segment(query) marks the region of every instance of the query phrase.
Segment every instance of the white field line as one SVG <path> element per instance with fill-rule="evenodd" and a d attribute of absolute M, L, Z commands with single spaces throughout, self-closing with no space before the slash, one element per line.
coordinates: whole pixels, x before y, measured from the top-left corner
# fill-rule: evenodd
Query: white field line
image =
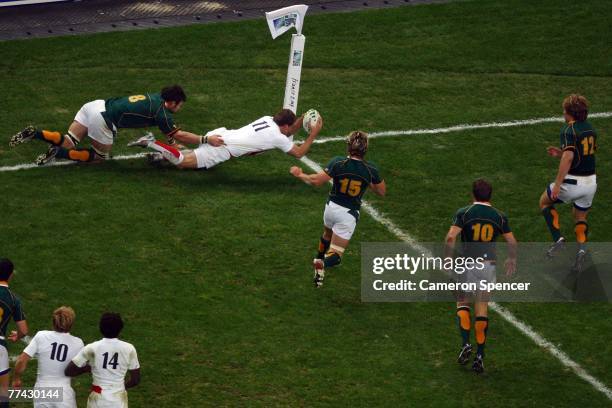
<path fill-rule="evenodd" d="M 509 311 L 495 302 L 490 302 L 490 308 L 497 313 L 504 319 L 533 341 L 537 345 L 546 350 L 555 357 L 565 366 L 569 368 L 578 376 L 593 386 L 596 390 L 601 392 L 612 401 L 612 391 L 603 383 L 588 373 L 584 368 L 574 361 L 566 354 L 525 323 L 518 319 Z M 418 245 L 416 239 L 407 233 L 403 231 L 388 218 L 383 215 L 370 204 L 363 200 L 362 208 L 375 220 L 383 225 L 398 238 L 406 243 L 414 249 L 423 253 L 429 252 L 428 250 Z M 322 170 L 320 165 L 306 157 L 302 157 L 301 161 L 307 165 L 313 171 L 318 172 Z"/>
<path fill-rule="evenodd" d="M 477 124 L 463 124 L 442 128 L 426 129 L 404 130 L 394 130 L 369 133 L 369 138 L 376 138 L 396 136 L 424 135 L 427 134 L 439 134 L 472 130 L 492 128 L 499 128 L 523 126 L 552 122 L 564 122 L 563 117 L 549 117 L 545 118 L 536 118 L 524 120 L 518 120 L 503 122 L 496 122 Z M 315 140 L 314 143 L 321 144 L 336 141 L 341 141 L 345 140 L 346 136 L 335 136 L 333 137 L 325 137 Z M 608 118 L 612 117 L 612 112 L 601 112 L 597 113 L 590 113 L 588 118 Z"/>
<path fill-rule="evenodd" d="M 76 164 L 78 162 L 72 161 L 55 161 L 51 163 L 44 166 L 39 166 L 33 163 L 28 163 L 11 166 L 6 166 L 0 167 L 0 172 L 6 172 L 32 169 L 36 168 L 53 167 L 63 166 Z M 140 153 L 138 154 L 126 155 L 114 156 L 111 160 L 127 160 L 145 157 L 145 153 Z"/>
<path fill-rule="evenodd" d="M 396 130 L 376 132 L 369 133 L 369 138 L 377 138 L 397 136 L 404 136 L 430 134 L 439 134 L 469 130 L 523 126 L 531 125 L 550 122 L 563 122 L 563 117 L 548 117 L 546 118 L 536 118 L 524 120 L 518 120 L 503 122 L 495 122 L 479 124 L 462 124 L 444 128 L 405 130 Z M 0 172 L 6 172 L 38 168 L 38 166 L 32 163 L 28 163 L 11 166 L 4 166 L 0 167 Z M 346 136 L 335 136 L 331 137 L 323 137 L 315 140 L 314 143 L 320 144 L 337 141 L 344 141 Z M 143 157 L 145 154 L 139 154 L 114 156 L 112 160 L 126 160 Z M 612 117 L 612 112 L 589 113 L 589 118 L 607 118 Z M 44 167 L 51 167 L 68 165 L 75 163 L 68 161 L 58 161 L 50 164 Z M 296 140 L 296 144 L 304 142 Z"/>

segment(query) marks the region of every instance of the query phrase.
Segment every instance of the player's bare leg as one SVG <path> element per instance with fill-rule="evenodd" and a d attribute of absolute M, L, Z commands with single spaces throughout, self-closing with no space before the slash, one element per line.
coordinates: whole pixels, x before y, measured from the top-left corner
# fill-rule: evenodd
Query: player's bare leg
<path fill-rule="evenodd" d="M 148 158 L 150 162 L 155 162 L 163 160 L 166 160 L 179 168 L 186 169 L 198 169 L 197 156 L 192 150 L 179 150 L 176 146 L 170 145 L 157 141 L 152 133 L 148 133 L 140 138 L 129 143 L 128 144 L 129 147 L 138 147 L 149 148 L 155 150 Z"/>
<path fill-rule="evenodd" d="M 468 362 L 472 352 L 472 348 L 469 339 L 471 328 L 471 309 L 469 300 L 467 298 L 467 294 L 461 293 L 458 297 L 456 313 L 458 325 L 462 340 L 462 344 L 459 356 L 458 355 L 457 361 L 459 364 L 464 365 Z"/>
<path fill-rule="evenodd" d="M 559 215 L 554 206 L 555 202 L 549 198 L 548 191 L 544 191 L 541 196 L 539 204 L 544 218 L 553 240 L 553 243 L 547 251 L 547 257 L 553 257 L 556 252 L 563 248 L 566 239 L 561 235 L 560 228 Z"/>
<path fill-rule="evenodd" d="M 588 227 L 587 218 L 589 210 L 580 210 L 574 207 L 573 212 L 575 224 L 575 229 L 576 241 L 578 244 L 578 250 L 576 254 L 575 262 L 572 268 L 573 271 L 577 272 L 581 272 L 586 254 L 586 244 L 588 240 Z"/>
<path fill-rule="evenodd" d="M 480 293 L 477 300 L 474 304 L 475 318 L 475 322 L 474 327 L 477 347 L 476 356 L 472 368 L 477 373 L 482 373 L 484 370 L 484 365 L 483 361 L 484 357 L 484 352 L 488 327 L 488 294 L 484 293 Z"/>

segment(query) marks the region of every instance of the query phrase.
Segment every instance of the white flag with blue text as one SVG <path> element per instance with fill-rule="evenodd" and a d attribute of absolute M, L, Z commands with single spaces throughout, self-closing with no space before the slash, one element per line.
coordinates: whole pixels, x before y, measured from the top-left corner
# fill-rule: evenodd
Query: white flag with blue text
<path fill-rule="evenodd" d="M 304 19 L 308 6 L 306 5 L 294 5 L 270 12 L 266 12 L 266 18 L 273 40 L 293 27 L 295 27 L 298 34 L 301 34 Z"/>

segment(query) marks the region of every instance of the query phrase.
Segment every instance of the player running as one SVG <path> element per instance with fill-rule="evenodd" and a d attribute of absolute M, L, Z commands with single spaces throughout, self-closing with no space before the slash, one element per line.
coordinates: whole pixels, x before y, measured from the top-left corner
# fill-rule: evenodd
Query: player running
<path fill-rule="evenodd" d="M 491 283 L 496 282 L 496 269 L 495 242 L 501 234 L 507 242 L 509 249 L 505 265 L 506 275 L 511 276 L 516 270 L 516 240 L 510 229 L 506 215 L 491 205 L 492 185 L 485 180 L 479 179 L 474 182 L 472 187 L 473 203 L 458 210 L 453 219 L 453 223 L 446 236 L 445 251 L 447 256 L 452 254 L 457 236 L 461 233 L 461 240 L 464 244 L 464 254 L 475 258 L 485 257 L 485 269 L 479 270 L 475 268 L 467 271 L 459 277 L 469 283 L 477 283 L 483 279 Z M 462 365 L 467 364 L 472 352 L 472 347 L 469 340 L 471 327 L 471 309 L 470 304 L 474 302 L 474 313 L 475 317 L 474 328 L 477 346 L 476 356 L 472 368 L 477 373 L 482 373 L 484 369 L 484 352 L 488 326 L 488 309 L 489 293 L 482 290 L 475 293 L 461 292 L 457 293 L 457 305 L 456 314 L 462 340 L 462 346 L 457 362 Z"/>
<path fill-rule="evenodd" d="M 34 388 L 47 387 L 63 387 L 63 402 L 56 402 L 34 403 L 34 407 L 57 408 L 77 408 L 76 399 L 74 391 L 71 386 L 71 378 L 65 375 L 64 371 L 68 364 L 84 346 L 83 340 L 69 333 L 74 323 L 75 313 L 71 307 L 62 306 L 53 311 L 53 331 L 46 330 L 38 331 L 31 341 L 18 358 L 15 365 L 13 381 L 12 382 L 13 388 L 21 388 L 22 384 L 21 377 L 27 367 L 30 358 L 38 358 L 38 364 L 37 379 Z"/>
<path fill-rule="evenodd" d="M 128 400 L 127 389 L 137 386 L 140 381 L 140 366 L 134 346 L 117 338 L 123 327 L 123 322 L 119 314 L 113 313 L 104 313 L 101 317 L 99 326 L 103 339 L 87 345 L 74 357 L 65 370 L 67 376 L 73 377 L 91 370 L 93 382 L 87 404 L 87 408 L 128 408 Z M 126 382 L 125 376 L 129 371 L 129 378 Z"/>
<path fill-rule="evenodd" d="M 368 148 L 368 134 L 361 131 L 354 131 L 347 138 L 348 157 L 334 157 L 324 170 L 315 174 L 305 174 L 300 167 L 294 166 L 290 169 L 291 174 L 310 185 L 319 186 L 333 179 L 333 184 L 324 210 L 324 230 L 319 244 L 317 256 L 313 261 L 314 273 L 314 283 L 317 288 L 322 286 L 326 269 L 340 264 L 342 255 L 347 247 L 357 225 L 362 198 L 368 187 L 377 195 L 384 196 L 386 192 L 386 184 L 380 176 L 376 166 L 363 160 Z"/>
<path fill-rule="evenodd" d="M 234 157 L 259 154 L 277 148 L 290 155 L 299 158 L 305 155 L 322 128 L 323 123 L 321 118 L 313 125 L 307 138 L 300 146 L 293 144 L 291 136 L 299 130 L 303 122 L 303 116 L 297 117 L 290 109 L 284 109 L 272 116 L 265 116 L 239 129 L 229 130 L 223 127 L 207 133 L 204 137 L 200 146 L 193 150 L 181 150 L 155 140 L 151 133 L 127 144 L 131 146 L 147 147 L 157 151 L 150 156 L 150 161 L 159 161 L 165 159 L 179 168 L 194 169 L 209 169 Z M 211 143 L 213 139 L 215 143 Z"/>
<path fill-rule="evenodd" d="M 541 210 L 554 242 L 547 253 L 550 258 L 565 244 L 565 238 L 561 235 L 558 211 L 554 208 L 554 203 L 573 203 L 573 212 L 575 224 L 574 229 L 576 240 L 579 244 L 573 269 L 579 272 L 582 268 L 586 251 L 586 244 L 589 231 L 587 221 L 587 216 L 597 189 L 595 165 L 595 155 L 597 148 L 597 135 L 591 124 L 586 121 L 588 114 L 588 100 L 581 95 L 573 94 L 565 98 L 562 105 L 566 124 L 562 127 L 560 135 L 560 148 L 549 146 L 546 150 L 551 157 L 561 157 L 556 178 L 541 195 L 540 202 Z"/>
<path fill-rule="evenodd" d="M 14 269 L 13 263 L 8 259 L 0 259 L 0 408 L 9 407 L 8 400 L 9 376 L 9 359 L 6 340 L 7 338 L 14 342 L 26 336 L 28 332 L 28 328 L 19 298 L 10 290 L 8 282 L 12 277 Z M 15 321 L 17 328 L 16 332 L 12 330 L 8 338 L 6 334 L 8 324 L 11 319 Z"/>
<path fill-rule="evenodd" d="M 181 109 L 187 98 L 185 92 L 178 84 L 164 88 L 160 93 L 151 93 L 92 101 L 83 105 L 76 115 L 66 134 L 54 131 L 42 130 L 37 129 L 33 126 L 29 126 L 11 137 L 9 144 L 11 147 L 36 139 L 44 141 L 50 144 L 48 151 L 37 158 L 35 162 L 39 165 L 45 165 L 58 158 L 81 162 L 90 162 L 108 159 L 118 130 L 122 128 L 140 128 L 156 126 L 165 134 L 169 144 L 175 144 L 175 140 L 185 143 L 198 143 L 203 137 L 179 129 L 174 123 L 173 115 Z M 87 136 L 91 139 L 91 148 L 78 148 L 79 143 Z M 208 142 L 213 145 L 217 142 L 212 139 Z"/>

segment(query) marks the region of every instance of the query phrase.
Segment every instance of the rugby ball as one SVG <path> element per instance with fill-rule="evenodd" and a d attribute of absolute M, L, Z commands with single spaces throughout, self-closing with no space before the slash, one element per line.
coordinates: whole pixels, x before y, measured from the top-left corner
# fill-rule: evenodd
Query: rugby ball
<path fill-rule="evenodd" d="M 320 115 L 318 111 L 314 109 L 310 109 L 304 114 L 303 121 L 303 127 L 306 132 L 309 133 L 311 132 L 311 127 L 314 126 L 319 119 Z"/>

